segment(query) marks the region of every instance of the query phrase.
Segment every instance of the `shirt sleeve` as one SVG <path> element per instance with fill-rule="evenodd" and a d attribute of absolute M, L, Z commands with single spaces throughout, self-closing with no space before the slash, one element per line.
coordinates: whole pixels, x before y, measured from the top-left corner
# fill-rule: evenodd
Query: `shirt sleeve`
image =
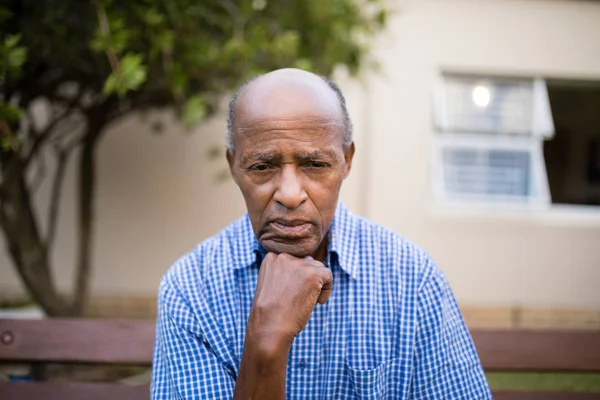
<path fill-rule="evenodd" d="M 413 377 L 411 398 L 414 400 L 439 398 L 450 399 L 492 399 L 481 364 L 471 337 L 450 287 L 442 272 L 433 264 L 429 263 L 424 282 L 419 292 L 417 317 L 418 321 L 415 355 L 415 373 Z"/>
<path fill-rule="evenodd" d="M 151 400 L 192 399 L 232 399 L 236 380 L 211 349 L 202 332 L 202 328 L 192 312 L 181 292 L 169 282 L 168 275 L 161 283 L 158 298 L 158 312 L 152 374 L 151 395 Z"/>

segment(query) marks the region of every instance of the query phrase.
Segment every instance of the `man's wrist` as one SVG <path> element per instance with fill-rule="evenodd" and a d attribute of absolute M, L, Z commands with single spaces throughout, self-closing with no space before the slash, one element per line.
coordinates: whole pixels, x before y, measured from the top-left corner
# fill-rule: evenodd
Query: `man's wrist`
<path fill-rule="evenodd" d="M 294 338 L 264 330 L 253 330 L 250 323 L 247 329 L 239 374 L 234 393 L 234 399 L 266 398 L 285 399 L 285 389 L 286 369 L 289 352 Z"/>
<path fill-rule="evenodd" d="M 257 361 L 263 361 L 269 363 L 269 364 L 280 360 L 282 356 L 287 357 L 293 341 L 293 336 L 279 332 L 253 329 L 249 327 L 246 332 L 244 348 L 244 353 L 249 352 L 252 357 Z"/>

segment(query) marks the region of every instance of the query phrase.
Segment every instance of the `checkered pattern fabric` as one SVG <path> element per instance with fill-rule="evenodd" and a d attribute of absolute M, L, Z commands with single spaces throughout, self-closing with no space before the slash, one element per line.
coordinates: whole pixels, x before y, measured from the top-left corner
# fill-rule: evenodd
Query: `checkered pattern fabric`
<path fill-rule="evenodd" d="M 287 368 L 286 399 L 490 399 L 491 395 L 473 343 L 448 283 L 440 270 L 422 250 L 385 228 L 352 214 L 339 204 L 329 235 L 327 265 L 332 271 L 334 279 L 333 292 L 325 305 L 317 305 L 305 329 L 294 339 Z M 255 291 L 257 278 L 264 251 L 256 239 L 247 215 L 206 241 L 175 263 L 165 275 L 159 289 L 158 314 L 151 394 L 152 399 L 231 399 L 242 356 L 245 329 Z"/>

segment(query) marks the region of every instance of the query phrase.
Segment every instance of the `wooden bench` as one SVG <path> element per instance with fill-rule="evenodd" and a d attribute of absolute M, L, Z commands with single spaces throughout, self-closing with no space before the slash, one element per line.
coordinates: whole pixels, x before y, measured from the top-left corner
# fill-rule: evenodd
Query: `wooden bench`
<path fill-rule="evenodd" d="M 0 363 L 45 363 L 134 365 L 151 366 L 155 325 L 154 321 L 142 320 L 62 319 L 28 320 L 0 320 Z M 78 399 L 95 400 L 147 400 L 149 396 L 149 385 L 129 386 L 117 383 L 51 382 L 0 382 L 0 399 L 5 400 L 40 399 L 74 400 Z"/>
<path fill-rule="evenodd" d="M 579 372 L 600 373 L 600 331 L 544 331 L 508 330 L 504 331 L 472 330 L 472 335 L 485 372 Z M 600 393 L 512 392 L 494 392 L 494 399 L 499 400 L 585 400 L 600 399 Z"/>
<path fill-rule="evenodd" d="M 45 320 L 0 320 L 0 363 L 79 363 L 133 365 L 151 366 L 155 321 L 131 320 L 85 320 L 49 319 Z M 474 330 L 472 334 L 485 370 L 489 371 L 584 372 L 600 372 L 600 332 L 548 331 L 496 331 Z M 117 383 L 31 382 L 0 382 L 0 400 L 55 399 L 126 400 L 149 399 L 149 385 L 129 386 Z M 552 393 L 507 392 L 494 394 L 494 398 L 500 400 L 583 400 L 600 399 L 600 394 L 574 393 Z"/>

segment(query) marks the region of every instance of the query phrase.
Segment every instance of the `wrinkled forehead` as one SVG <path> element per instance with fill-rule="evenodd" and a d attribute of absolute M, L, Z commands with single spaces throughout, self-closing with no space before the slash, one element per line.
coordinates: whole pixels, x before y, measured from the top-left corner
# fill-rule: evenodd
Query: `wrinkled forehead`
<path fill-rule="evenodd" d="M 323 80 L 315 76 L 296 76 L 274 79 L 260 78 L 248 85 L 240 95 L 236 103 L 234 131 L 245 131 L 254 126 L 258 127 L 262 126 L 275 125 L 289 121 L 320 121 L 334 124 L 343 122 L 341 106 L 335 93 Z"/>

